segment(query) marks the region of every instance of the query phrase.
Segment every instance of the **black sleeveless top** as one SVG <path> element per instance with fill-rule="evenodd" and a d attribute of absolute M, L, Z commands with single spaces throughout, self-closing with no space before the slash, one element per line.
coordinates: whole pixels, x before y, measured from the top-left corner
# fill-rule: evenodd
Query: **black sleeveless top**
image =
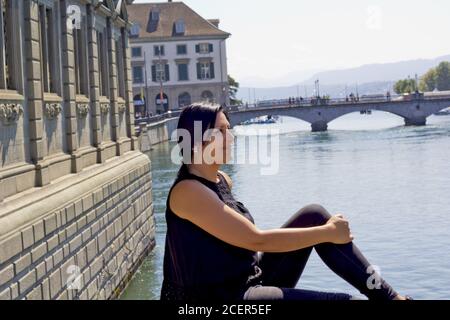
<path fill-rule="evenodd" d="M 216 193 L 223 202 L 254 223 L 253 217 L 241 202 L 235 201 L 227 182 L 223 176 L 219 174 L 220 182 L 216 183 L 190 173 L 184 164 L 180 170 L 177 177 L 168 194 L 166 205 L 166 213 L 167 231 L 165 245 L 163 282 L 161 292 L 161 300 L 208 301 L 241 300 L 248 287 L 261 283 L 262 272 L 259 266 L 258 253 L 231 245 L 215 237 L 189 221 L 178 216 L 170 209 L 169 203 L 170 195 L 175 185 L 184 179 L 193 179 L 200 182 Z"/>

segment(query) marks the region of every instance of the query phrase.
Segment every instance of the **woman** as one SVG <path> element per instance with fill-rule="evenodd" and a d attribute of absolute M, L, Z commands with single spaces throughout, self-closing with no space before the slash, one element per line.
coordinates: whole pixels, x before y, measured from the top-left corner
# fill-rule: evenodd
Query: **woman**
<path fill-rule="evenodd" d="M 371 274 L 371 265 L 353 243 L 348 221 L 341 215 L 331 216 L 321 205 L 309 205 L 298 211 L 279 229 L 261 230 L 256 227 L 252 216 L 242 203 L 236 200 L 231 193 L 232 182 L 229 176 L 219 170 L 221 165 L 229 161 L 234 137 L 231 133 L 228 117 L 221 106 L 197 104 L 185 108 L 180 116 L 177 133 L 183 159 L 183 163 L 169 192 L 166 207 L 167 232 L 164 261 L 164 276 L 160 300 L 210 301 L 237 300 L 345 300 L 354 298 L 347 294 L 304 290 L 295 288 L 313 248 L 329 268 L 356 288 L 370 299 L 403 300 L 411 298 L 401 296 L 377 274 Z"/>

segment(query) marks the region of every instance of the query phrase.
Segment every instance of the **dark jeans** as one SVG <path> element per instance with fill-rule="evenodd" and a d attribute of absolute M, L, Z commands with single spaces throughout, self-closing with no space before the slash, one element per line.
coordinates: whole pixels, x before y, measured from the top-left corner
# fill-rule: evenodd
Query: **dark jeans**
<path fill-rule="evenodd" d="M 244 294 L 244 300 L 350 300 L 352 296 L 344 293 L 324 292 L 299 289 L 295 288 L 301 276 L 313 248 L 324 262 L 330 269 L 357 289 L 371 300 L 390 300 L 397 296 L 397 292 L 380 277 L 378 273 L 374 275 L 370 264 L 353 242 L 343 245 L 324 243 L 287 253 L 263 253 L 260 257 L 260 265 L 263 275 L 262 285 L 251 286 Z M 319 205 L 310 205 L 301 209 L 284 224 L 281 228 L 307 228 L 325 224 L 331 216 L 326 209 Z"/>

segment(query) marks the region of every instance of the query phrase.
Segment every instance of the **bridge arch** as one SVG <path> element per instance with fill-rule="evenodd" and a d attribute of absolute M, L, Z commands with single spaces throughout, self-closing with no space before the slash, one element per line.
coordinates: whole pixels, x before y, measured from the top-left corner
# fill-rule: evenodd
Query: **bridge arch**
<path fill-rule="evenodd" d="M 344 110 L 336 114 L 331 115 L 327 115 L 326 119 L 328 123 L 330 123 L 338 119 L 354 113 L 358 113 L 370 111 L 373 112 L 382 112 L 391 114 L 404 119 L 408 117 L 408 116 L 405 112 L 401 112 L 401 110 L 391 110 L 387 108 L 386 109 L 378 107 L 379 108 L 374 108 L 366 107 L 368 108 L 363 108 L 351 110 Z"/>
<path fill-rule="evenodd" d="M 404 125 L 404 118 L 400 115 L 385 111 L 381 110 L 365 110 L 363 111 L 355 111 L 344 114 L 328 122 L 328 128 L 334 130 L 369 130 L 385 128 L 389 128 L 396 127 Z"/>
<path fill-rule="evenodd" d="M 307 123 L 311 123 L 307 117 L 302 117 L 301 114 L 298 114 L 290 112 L 284 112 L 281 110 L 264 110 L 255 112 L 253 111 L 249 113 L 239 113 L 239 115 L 236 113 L 230 113 L 231 125 L 233 127 L 239 125 L 240 123 L 260 117 L 272 115 L 271 116 L 285 117 L 294 118 L 302 121 Z"/>
<path fill-rule="evenodd" d="M 293 117 L 310 123 L 313 131 L 326 131 L 330 122 L 348 114 L 365 110 L 380 111 L 387 112 L 403 118 L 406 125 L 426 125 L 426 119 L 433 114 L 450 106 L 450 99 L 447 98 L 443 99 L 436 99 L 404 101 L 389 101 L 366 103 L 343 104 L 311 106 L 298 106 L 296 107 L 288 106 L 268 108 L 248 109 L 230 113 L 231 126 L 235 126 L 245 121 L 258 117 L 268 115 Z"/>

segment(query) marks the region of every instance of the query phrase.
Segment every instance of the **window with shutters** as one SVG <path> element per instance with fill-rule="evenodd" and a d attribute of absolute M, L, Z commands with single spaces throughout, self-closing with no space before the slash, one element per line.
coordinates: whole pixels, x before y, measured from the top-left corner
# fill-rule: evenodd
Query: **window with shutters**
<path fill-rule="evenodd" d="M 210 79 L 210 64 L 208 63 L 202 63 L 200 64 L 201 70 L 201 79 Z"/>
<path fill-rule="evenodd" d="M 154 56 L 164 56 L 165 54 L 164 45 L 155 45 L 154 48 Z"/>
<path fill-rule="evenodd" d="M 39 24 L 40 43 L 41 71 L 43 88 L 44 92 L 51 93 L 56 93 L 55 82 L 56 75 L 55 55 L 55 51 L 54 20 L 53 9 L 39 4 L 39 16 L 38 14 Z"/>
<path fill-rule="evenodd" d="M 179 77 L 178 80 L 181 81 L 187 81 L 189 80 L 188 73 L 188 65 L 186 64 L 178 64 L 178 73 Z"/>
<path fill-rule="evenodd" d="M 163 64 L 156 64 L 156 81 L 165 81 L 165 69 Z"/>
<path fill-rule="evenodd" d="M 214 71 L 214 63 L 210 62 L 199 62 L 197 65 L 197 78 L 200 80 L 206 80 L 213 79 L 215 78 Z"/>
<path fill-rule="evenodd" d="M 17 82 L 16 76 L 13 69 L 14 68 L 13 43 L 13 38 L 18 36 L 14 34 L 13 22 L 12 17 L 12 0 L 0 0 L 0 68 L 0 89 L 13 90 L 17 89 L 16 81 Z"/>
<path fill-rule="evenodd" d="M 109 96 L 108 92 L 109 92 L 108 80 L 109 80 L 108 72 L 108 68 L 106 40 L 106 33 L 104 28 L 102 31 L 97 31 L 97 46 L 99 74 L 99 84 L 100 96 Z"/>
<path fill-rule="evenodd" d="M 207 54 L 212 53 L 214 48 L 212 43 L 201 43 L 197 45 L 196 46 L 196 53 L 203 54 Z"/>
<path fill-rule="evenodd" d="M 138 84 L 142 84 L 143 82 L 143 67 L 141 66 L 133 66 L 133 83 Z"/>
<path fill-rule="evenodd" d="M 142 57 L 142 47 L 132 47 L 132 57 Z"/>
<path fill-rule="evenodd" d="M 152 66 L 152 81 L 155 82 L 165 82 L 170 80 L 169 73 L 169 64 L 157 63 Z"/>
<path fill-rule="evenodd" d="M 177 55 L 186 55 L 187 53 L 187 46 L 185 45 L 177 45 Z"/>

